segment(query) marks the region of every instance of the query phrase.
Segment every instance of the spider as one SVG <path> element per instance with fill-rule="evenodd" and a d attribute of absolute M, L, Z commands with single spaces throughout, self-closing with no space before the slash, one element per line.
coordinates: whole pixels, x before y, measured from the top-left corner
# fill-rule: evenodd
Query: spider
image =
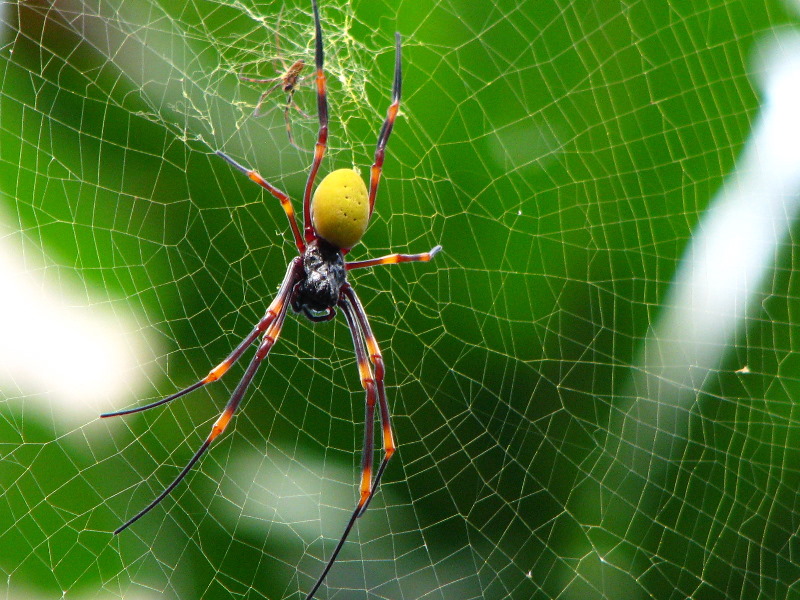
<path fill-rule="evenodd" d="M 279 201 L 289 221 L 299 255 L 291 260 L 277 294 L 263 317 L 237 347 L 203 379 L 165 398 L 147 405 L 100 415 L 110 417 L 141 412 L 170 402 L 221 378 L 255 341 L 261 337 L 255 354 L 206 439 L 175 479 L 147 506 L 114 531 L 118 534 L 137 521 L 162 501 L 183 479 L 212 443 L 228 426 L 257 370 L 279 337 L 289 307 L 316 323 L 334 319 L 337 307 L 343 313 L 352 337 L 361 382 L 366 394 L 365 425 L 358 501 L 331 556 L 306 598 L 310 600 L 318 590 L 335 561 L 357 519 L 364 514 L 379 485 L 386 467 L 396 450 L 384 382 L 385 370 L 383 358 L 362 303 L 347 279 L 347 272 L 354 269 L 405 262 L 430 261 L 442 248 L 438 245 L 423 254 L 392 254 L 362 261 L 346 262 L 345 255 L 363 236 L 372 213 L 384 162 L 385 150 L 399 109 L 401 90 L 401 37 L 395 33 L 395 65 L 391 104 L 378 137 L 368 190 L 360 176 L 353 169 L 342 169 L 331 172 L 321 181 L 312 198 L 312 189 L 327 146 L 328 116 L 322 35 L 317 2 L 312 0 L 315 29 L 315 47 L 316 83 L 319 129 L 313 158 L 303 196 L 304 231 L 301 235 L 289 197 L 266 181 L 254 170 L 246 168 L 221 151 L 215 153 L 267 191 Z M 377 403 L 382 427 L 383 457 L 373 478 L 373 427 Z"/>
<path fill-rule="evenodd" d="M 287 100 L 284 110 L 284 117 L 286 129 L 290 144 L 301 151 L 308 152 L 308 150 L 297 145 L 292 134 L 291 125 L 289 114 L 291 108 L 295 108 L 304 118 L 311 118 L 293 100 L 294 94 L 298 85 L 304 81 L 306 77 L 300 77 L 305 65 L 305 61 L 301 59 L 290 65 L 281 57 L 279 65 L 277 59 L 272 59 L 275 70 L 283 75 L 272 78 L 254 78 L 240 75 L 239 80 L 247 82 L 261 84 L 274 84 L 261 94 L 253 112 L 253 117 L 259 117 L 265 114 L 261 108 L 267 97 L 274 91 L 281 87 L 287 95 Z M 275 37 L 276 47 L 280 52 L 280 44 L 277 32 L 281 21 L 282 9 L 278 17 Z"/>

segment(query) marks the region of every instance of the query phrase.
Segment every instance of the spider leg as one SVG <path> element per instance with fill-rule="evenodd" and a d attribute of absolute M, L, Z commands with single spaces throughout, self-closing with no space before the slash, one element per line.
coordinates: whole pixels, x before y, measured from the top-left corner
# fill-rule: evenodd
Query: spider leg
<path fill-rule="evenodd" d="M 298 256 L 290 264 L 278 293 L 262 318 L 254 328 L 230 354 L 227 358 L 211 370 L 206 377 L 183 389 L 167 397 L 147 405 L 114 412 L 101 414 L 100 418 L 105 418 L 119 416 L 141 412 L 157 407 L 170 402 L 221 378 L 255 340 L 260 334 L 267 330 L 281 311 L 284 304 L 288 302 L 289 295 L 296 281 L 296 277 L 302 261 Z"/>
<path fill-rule="evenodd" d="M 374 423 L 374 411 L 377 394 L 376 384 L 367 354 L 360 328 L 352 306 L 348 301 L 344 300 L 341 305 L 351 332 L 361 381 L 366 393 L 364 439 L 362 457 L 362 477 L 360 487 L 360 499 L 356 509 L 361 508 L 370 496 L 372 485 L 371 481 L 374 443 L 373 439 Z"/>
<path fill-rule="evenodd" d="M 377 258 L 354 262 L 346 263 L 346 270 L 370 267 L 380 265 L 384 265 L 418 261 L 427 262 L 433 259 L 442 249 L 442 245 L 437 245 L 428 252 L 410 255 L 406 254 L 392 254 Z"/>
<path fill-rule="evenodd" d="M 266 357 L 279 336 L 285 317 L 288 304 L 285 297 L 275 319 L 266 331 L 256 353 L 234 391 L 223 411 L 214 424 L 210 433 L 206 439 L 177 477 L 148 505 L 133 517 L 115 530 L 114 535 L 118 534 L 137 521 L 157 505 L 178 485 L 217 437 L 225 431 L 240 403 L 260 364 Z"/>
<path fill-rule="evenodd" d="M 357 519 L 364 514 L 378 487 L 384 471 L 396 448 L 394 441 L 384 383 L 384 367 L 381 354 L 363 308 L 355 293 L 350 286 L 343 287 L 343 296 L 339 303 L 351 332 L 361 381 L 366 393 L 364 438 L 362 454 L 360 497 L 342 534 L 322 573 L 305 599 L 311 600 L 321 585 L 337 558 Z M 383 433 L 384 457 L 373 480 L 372 476 L 374 447 L 373 432 L 376 400 L 379 406 Z M 374 376 L 370 361 L 375 369 Z"/>
<path fill-rule="evenodd" d="M 264 78 L 253 78 L 242 75 L 239 75 L 239 80 L 241 81 L 260 84 L 265 84 L 269 83 L 282 82 L 283 78 L 282 77 Z"/>
<path fill-rule="evenodd" d="M 348 283 L 343 289 L 343 293 L 346 299 L 352 304 L 354 313 L 368 350 L 368 357 L 374 366 L 375 374 L 374 378 L 381 418 L 384 456 L 375 476 L 369 496 L 362 505 L 358 517 L 364 513 L 377 490 L 384 472 L 396 449 L 391 422 L 391 418 L 384 385 L 385 368 L 381 352 L 376 339 L 371 329 L 367 315 L 355 291 Z"/>
<path fill-rule="evenodd" d="M 288 70 L 288 66 L 281 49 L 279 34 L 283 11 L 285 5 L 282 5 L 280 9 L 276 23 L 275 32 L 275 46 L 279 57 L 280 55 L 280 66 L 278 63 L 278 57 L 273 57 L 272 61 L 274 67 L 277 72 L 285 72 Z"/>
<path fill-rule="evenodd" d="M 315 23 L 315 56 L 317 99 L 319 126 L 319 130 L 312 163 L 305 188 L 303 201 L 304 209 L 304 224 L 305 242 L 311 242 L 317 237 L 314 231 L 310 215 L 310 204 L 313 185 L 327 146 L 328 128 L 328 111 L 326 87 L 326 77 L 324 71 L 324 61 L 323 44 L 318 5 L 316 0 L 312 0 Z"/>
<path fill-rule="evenodd" d="M 371 168 L 370 179 L 369 199 L 370 215 L 373 213 L 375 199 L 385 156 L 385 149 L 392 131 L 394 123 L 399 109 L 401 93 L 402 74 L 401 63 L 401 34 L 395 33 L 396 45 L 395 70 L 392 92 L 392 102 L 388 110 L 387 115 L 380 132 L 377 141 L 374 162 Z"/>
<path fill-rule="evenodd" d="M 376 382 L 374 378 L 364 343 L 360 326 L 352 305 L 347 298 L 342 298 L 339 303 L 340 308 L 345 316 L 353 341 L 361 382 L 366 392 L 364 436 L 362 455 L 360 497 L 338 542 L 325 567 L 305 599 L 310 600 L 317 591 L 335 562 L 357 518 L 361 515 L 372 493 L 372 476 L 374 445 L 374 417 L 377 392 Z"/>
<path fill-rule="evenodd" d="M 267 113 L 265 113 L 260 111 L 263 104 L 269 95 L 274 91 L 282 87 L 282 80 L 279 79 L 277 83 L 262 93 L 255 108 L 253 112 L 253 117 L 260 117 Z M 263 80 L 259 83 L 263 83 L 270 82 L 275 80 Z M 249 79 L 245 79 L 246 81 L 259 82 L 255 80 Z"/>
<path fill-rule="evenodd" d="M 290 96 L 290 103 L 293 108 L 299 112 L 301 116 L 308 119 L 312 117 L 304 111 L 296 102 L 293 102 Z M 294 92 L 299 85 L 304 82 L 305 78 L 306 77 L 302 77 L 298 79 L 298 83 L 292 91 L 292 97 Z"/>
<path fill-rule="evenodd" d="M 301 255 L 305 250 L 305 244 L 300 234 L 295 215 L 291 202 L 287 194 L 270 184 L 256 171 L 248 169 L 223 152 L 221 151 L 215 151 L 217 155 L 224 159 L 235 168 L 243 173 L 250 179 L 265 189 L 277 199 L 279 200 L 289 221 L 295 241 L 297 247 Z"/>
<path fill-rule="evenodd" d="M 292 133 L 290 115 L 290 111 L 292 107 L 296 108 L 302 115 L 308 116 L 293 102 L 293 98 L 296 88 L 292 88 L 288 93 L 287 103 L 284 110 L 284 119 L 289 141 L 292 146 L 304 152 L 310 152 L 308 149 L 300 147 L 295 141 Z"/>

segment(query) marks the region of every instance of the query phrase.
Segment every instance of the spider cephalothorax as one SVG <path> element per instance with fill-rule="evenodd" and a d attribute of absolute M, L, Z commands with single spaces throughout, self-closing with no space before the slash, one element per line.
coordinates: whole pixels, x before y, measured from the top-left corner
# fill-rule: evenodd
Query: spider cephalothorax
<path fill-rule="evenodd" d="M 322 238 L 318 238 L 308 244 L 302 258 L 304 275 L 302 279 L 296 284 L 292 301 L 292 308 L 296 313 L 303 312 L 311 321 L 322 321 L 329 320 L 335 316 L 335 307 L 339 300 L 342 286 L 346 284 L 346 273 L 345 260 L 341 250 L 337 248 Z M 321 316 L 317 313 L 326 313 Z"/>
<path fill-rule="evenodd" d="M 289 306 L 316 322 L 333 319 L 337 308 L 341 310 L 351 332 L 362 385 L 366 393 L 365 433 L 362 454 L 360 496 L 341 537 L 321 574 L 307 596 L 307 600 L 313 597 L 335 561 L 357 518 L 363 515 L 378 487 L 386 466 L 396 450 L 384 382 L 385 366 L 381 352 L 360 299 L 347 280 L 346 274 L 349 270 L 402 262 L 429 261 L 441 250 L 441 245 L 421 254 L 392 254 L 378 258 L 347 263 L 344 255 L 361 240 L 372 213 L 383 166 L 385 151 L 399 108 L 401 88 L 401 37 L 396 33 L 396 54 L 392 101 L 378 137 L 370 178 L 369 192 L 358 174 L 353 169 L 340 169 L 329 174 L 319 185 L 312 201 L 312 189 L 326 149 L 328 133 L 328 116 L 322 35 L 316 0 L 312 0 L 315 24 L 315 63 L 319 130 L 313 158 L 303 197 L 304 230 L 301 236 L 289 196 L 266 181 L 256 171 L 248 169 L 221 151 L 215 153 L 278 199 L 287 216 L 299 255 L 290 261 L 278 292 L 261 319 L 239 345 L 204 378 L 170 396 L 144 406 L 100 415 L 110 417 L 139 412 L 165 404 L 221 378 L 255 341 L 261 338 L 254 356 L 204 442 L 170 485 L 146 507 L 119 527 L 114 533 L 120 533 L 147 513 L 160 502 L 177 486 L 212 443 L 228 426 L 257 370 L 279 337 Z M 383 459 L 373 475 L 374 438 L 372 434 L 377 405 L 382 428 Z"/>

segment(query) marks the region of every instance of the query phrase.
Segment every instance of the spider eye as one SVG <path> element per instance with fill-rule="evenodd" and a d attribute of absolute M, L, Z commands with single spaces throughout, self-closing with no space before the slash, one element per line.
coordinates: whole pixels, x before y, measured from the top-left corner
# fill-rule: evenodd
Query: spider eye
<path fill-rule="evenodd" d="M 353 169 L 341 169 L 332 172 L 323 179 L 315 191 L 311 204 L 311 219 L 316 234 L 340 249 L 349 249 L 359 242 L 367 227 L 369 220 L 368 194 L 365 183 Z"/>

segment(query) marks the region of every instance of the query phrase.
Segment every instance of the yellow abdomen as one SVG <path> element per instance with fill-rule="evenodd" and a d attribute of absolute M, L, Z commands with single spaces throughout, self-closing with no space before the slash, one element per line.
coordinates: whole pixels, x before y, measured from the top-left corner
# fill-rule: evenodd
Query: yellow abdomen
<path fill-rule="evenodd" d="M 311 204 L 311 220 L 317 234 L 340 249 L 349 249 L 359 242 L 366 230 L 369 220 L 369 210 L 367 189 L 361 177 L 352 169 L 340 169 L 330 173 L 321 181 L 314 194 Z"/>

